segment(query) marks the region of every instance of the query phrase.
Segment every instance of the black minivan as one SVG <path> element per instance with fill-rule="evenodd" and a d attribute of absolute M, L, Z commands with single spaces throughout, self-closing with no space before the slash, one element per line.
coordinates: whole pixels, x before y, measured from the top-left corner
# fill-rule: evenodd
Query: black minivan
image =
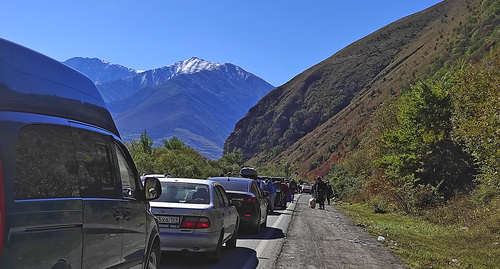
<path fill-rule="evenodd" d="M 157 198 L 161 193 L 161 187 L 157 178 L 148 178 L 142 185 L 134 164 L 120 137 L 114 122 L 95 85 L 85 76 L 57 61 L 31 50 L 0 38 L 0 268 L 73 268 L 158 268 L 160 260 L 160 245 L 157 222 L 150 210 L 148 201 Z"/>

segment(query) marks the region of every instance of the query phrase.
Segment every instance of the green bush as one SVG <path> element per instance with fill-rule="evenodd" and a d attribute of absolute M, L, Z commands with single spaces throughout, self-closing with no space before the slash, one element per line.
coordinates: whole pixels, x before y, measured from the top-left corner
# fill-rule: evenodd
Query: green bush
<path fill-rule="evenodd" d="M 332 167 L 332 168 L 327 176 L 334 192 L 334 195 L 340 199 L 349 199 L 354 197 L 359 194 L 362 188 L 363 184 L 363 179 L 341 165 L 337 165 Z"/>
<path fill-rule="evenodd" d="M 370 200 L 369 205 L 370 209 L 375 213 L 377 213 L 384 214 L 389 212 L 389 206 L 385 200 L 383 199 L 377 198 Z"/>

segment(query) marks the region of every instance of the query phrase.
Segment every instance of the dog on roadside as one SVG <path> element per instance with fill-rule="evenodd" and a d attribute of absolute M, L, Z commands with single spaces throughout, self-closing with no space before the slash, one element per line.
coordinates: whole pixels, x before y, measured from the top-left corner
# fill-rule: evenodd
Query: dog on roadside
<path fill-rule="evenodd" d="M 316 199 L 314 198 L 310 198 L 309 201 L 309 207 L 313 209 L 315 208 L 316 204 Z"/>

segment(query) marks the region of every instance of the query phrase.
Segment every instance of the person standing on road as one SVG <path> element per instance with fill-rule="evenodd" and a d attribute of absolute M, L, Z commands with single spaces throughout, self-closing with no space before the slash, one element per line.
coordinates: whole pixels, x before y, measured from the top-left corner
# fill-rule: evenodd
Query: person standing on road
<path fill-rule="evenodd" d="M 326 197 L 328 205 L 330 205 L 330 202 L 333 194 L 333 190 L 332 187 L 328 181 L 326 184 Z"/>
<path fill-rule="evenodd" d="M 266 181 L 265 190 L 269 192 L 270 205 L 271 211 L 270 209 L 271 214 L 274 210 L 274 206 L 276 195 L 277 192 L 275 187 L 272 181 L 268 179 Z"/>
<path fill-rule="evenodd" d="M 288 200 L 290 192 L 290 188 L 289 187 L 286 183 L 282 182 L 281 183 L 281 190 L 283 194 L 282 195 L 283 198 L 282 199 L 284 200 L 282 204 L 283 205 L 284 205 L 286 209 L 286 207 Z"/>
<path fill-rule="evenodd" d="M 312 189 L 314 194 L 315 195 L 313 195 L 319 205 L 320 210 L 321 209 L 325 209 L 324 207 L 325 199 L 326 183 L 322 181 L 321 177 L 318 177 L 315 182 Z"/>
<path fill-rule="evenodd" d="M 294 200 L 294 196 L 295 192 L 297 189 L 297 184 L 294 179 L 292 179 L 289 184 L 289 188 L 291 193 L 291 201 L 293 204 Z"/>

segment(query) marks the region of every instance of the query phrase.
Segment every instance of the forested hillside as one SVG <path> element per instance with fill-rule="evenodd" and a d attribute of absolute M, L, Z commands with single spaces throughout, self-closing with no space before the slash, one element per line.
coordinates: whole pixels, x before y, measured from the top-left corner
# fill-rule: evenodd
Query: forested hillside
<path fill-rule="evenodd" d="M 458 193 L 471 193 L 480 190 L 487 199 L 498 197 L 500 184 L 499 168 L 500 162 L 500 55 L 498 43 L 500 32 L 500 3 L 496 1 L 483 1 L 479 9 L 455 30 L 456 38 L 448 57 L 435 60 L 428 78 L 422 78 L 410 83 L 408 87 L 400 89 L 401 94 L 397 97 L 387 100 L 374 114 L 364 131 L 357 136 L 357 143 L 344 145 L 346 158 L 330 166 L 330 176 L 343 169 L 348 170 L 352 178 L 358 178 L 357 187 L 349 191 L 337 190 L 345 195 L 362 196 L 366 199 L 382 196 L 388 204 L 408 213 L 419 214 L 422 209 L 440 204 L 452 198 Z M 346 184 L 344 177 L 334 177 L 338 186 Z"/>
<path fill-rule="evenodd" d="M 483 1 L 477 0 L 446 0 L 430 8 L 399 20 L 357 41 L 300 74 L 285 84 L 275 89 L 260 100 L 236 126 L 224 145 L 224 152 L 228 153 L 236 149 L 241 149 L 244 160 L 256 166 L 271 164 L 290 164 L 299 175 L 310 179 L 323 174 L 329 169 L 329 165 L 341 159 L 345 153 L 343 146 L 359 139 L 358 135 L 366 128 L 366 124 L 382 103 L 398 95 L 400 91 L 419 78 L 427 76 L 443 66 L 458 59 L 465 51 L 454 49 L 454 45 L 461 40 L 465 30 L 461 26 L 466 24 L 470 17 L 480 11 Z"/>

